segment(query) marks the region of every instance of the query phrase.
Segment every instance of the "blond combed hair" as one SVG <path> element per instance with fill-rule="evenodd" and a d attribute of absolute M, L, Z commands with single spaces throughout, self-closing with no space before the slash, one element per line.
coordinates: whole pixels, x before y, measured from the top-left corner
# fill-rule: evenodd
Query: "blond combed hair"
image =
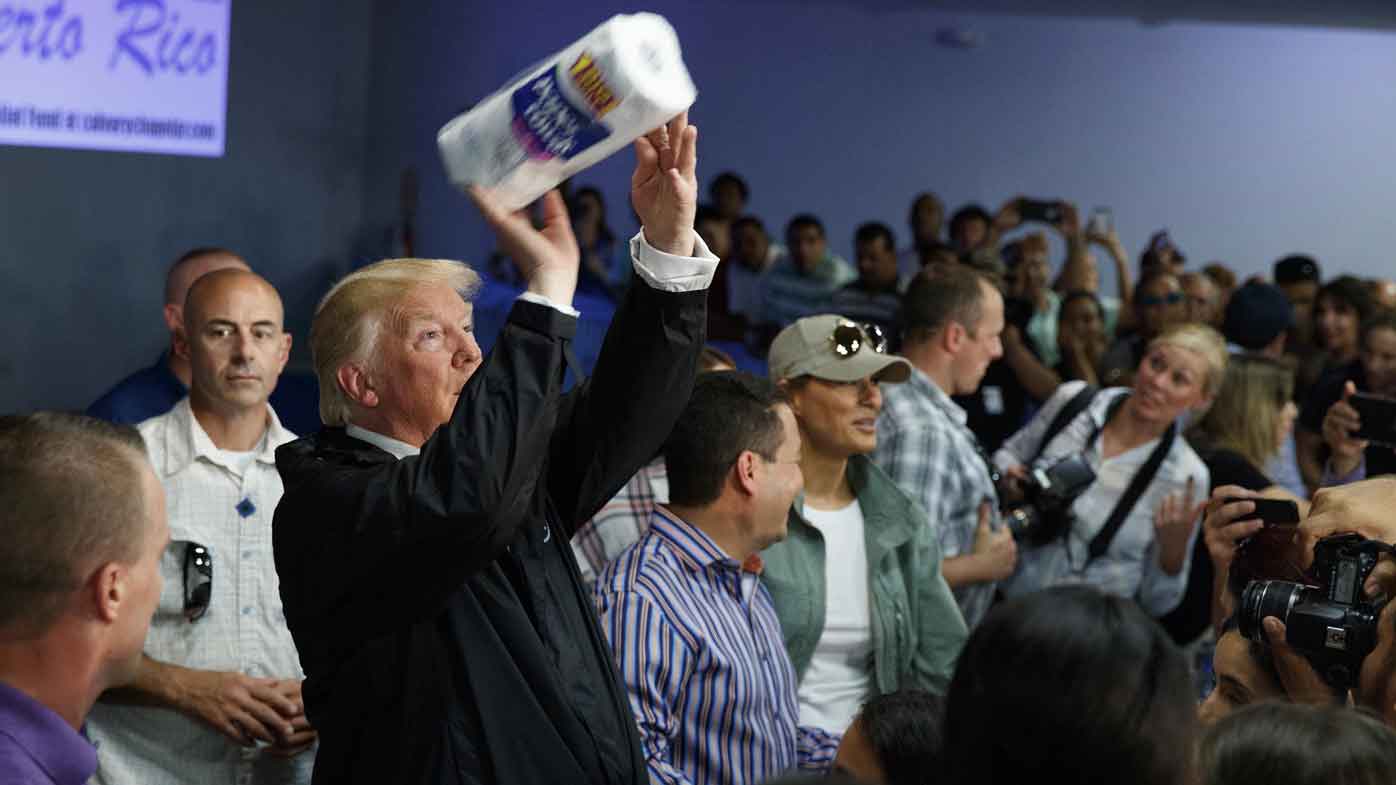
<path fill-rule="evenodd" d="M 469 302 L 480 286 L 479 275 L 462 262 L 434 259 L 403 258 L 380 261 L 352 273 L 335 284 L 317 306 L 310 330 L 310 347 L 320 390 L 319 415 L 326 426 L 348 425 L 352 404 L 338 383 L 338 370 L 347 364 L 373 365 L 379 339 L 392 309 L 414 289 L 447 286 Z"/>
<path fill-rule="evenodd" d="M 1262 467 L 1279 451 L 1278 430 L 1283 410 L 1293 391 L 1294 369 L 1284 362 L 1260 355 L 1244 354 L 1231 357 L 1225 376 L 1225 380 L 1210 410 L 1194 427 L 1200 441 L 1214 448 L 1231 450 L 1241 455 L 1255 467 Z"/>
<path fill-rule="evenodd" d="M 1227 369 L 1229 354 L 1223 337 L 1214 329 L 1208 326 L 1196 323 L 1183 323 L 1169 328 L 1149 343 L 1149 349 L 1159 346 L 1171 346 L 1193 352 L 1203 358 L 1207 368 L 1206 378 L 1203 387 L 1204 396 L 1210 399 L 1215 396 L 1222 385 Z"/>

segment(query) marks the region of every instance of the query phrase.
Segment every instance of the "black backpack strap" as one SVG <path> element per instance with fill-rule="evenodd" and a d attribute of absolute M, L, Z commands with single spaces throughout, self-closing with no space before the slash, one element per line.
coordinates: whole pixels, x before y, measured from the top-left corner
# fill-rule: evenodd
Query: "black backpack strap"
<path fill-rule="evenodd" d="M 1177 424 L 1170 425 L 1145 463 L 1135 474 L 1125 492 L 1117 502 L 1105 524 L 1089 544 L 1087 564 L 1105 553 L 1130 512 L 1153 480 L 1176 439 Z"/>
<path fill-rule="evenodd" d="M 1058 435 L 1079 415 L 1086 410 L 1095 396 L 1100 391 L 1095 386 L 1087 385 L 1069 400 L 1050 422 L 1034 454 L 1026 464 L 1030 467 L 1040 457 L 1054 438 Z"/>

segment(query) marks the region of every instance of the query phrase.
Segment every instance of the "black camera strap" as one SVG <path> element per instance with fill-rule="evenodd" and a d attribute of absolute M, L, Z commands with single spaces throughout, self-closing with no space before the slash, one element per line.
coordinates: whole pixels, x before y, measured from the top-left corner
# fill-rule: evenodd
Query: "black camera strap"
<path fill-rule="evenodd" d="M 1129 485 L 1112 510 L 1103 527 L 1089 543 L 1086 566 L 1105 553 L 1128 516 L 1153 480 L 1172 447 L 1177 435 L 1177 424 L 1171 423 L 1143 466 L 1136 472 Z M 1096 426 L 1085 446 L 1089 447 L 1101 433 L 1104 427 L 1129 397 L 1128 392 L 1111 402 L 1103 423 Z"/>
<path fill-rule="evenodd" d="M 1087 385 L 1071 398 L 1058 412 L 1049 424 L 1039 444 L 1035 453 L 1027 463 L 1030 466 L 1035 463 L 1053 440 L 1058 435 L 1088 407 L 1098 392 L 1098 388 L 1092 385 Z"/>

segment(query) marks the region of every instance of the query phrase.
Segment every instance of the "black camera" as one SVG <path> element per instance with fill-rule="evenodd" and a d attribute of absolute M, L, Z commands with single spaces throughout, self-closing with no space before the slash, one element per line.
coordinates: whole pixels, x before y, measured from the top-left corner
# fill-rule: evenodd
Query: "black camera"
<path fill-rule="evenodd" d="M 1096 472 L 1082 455 L 1073 455 L 1063 458 L 1048 468 L 1032 470 L 1022 484 L 1023 497 L 1021 501 L 1004 506 L 1002 510 L 1006 524 L 1016 540 L 1042 545 L 1055 539 L 1067 528 L 1071 517 L 1070 508 L 1075 499 L 1096 479 Z"/>
<path fill-rule="evenodd" d="M 1248 583 L 1242 595 L 1238 619 L 1239 630 L 1247 639 L 1267 644 L 1262 627 L 1263 619 L 1272 615 L 1285 624 L 1287 643 L 1306 657 L 1326 683 L 1339 690 L 1355 686 L 1364 658 L 1376 647 L 1377 625 L 1383 603 L 1370 603 L 1363 597 L 1363 586 L 1382 553 L 1389 551 L 1390 546 L 1353 534 L 1339 534 L 1320 539 L 1314 547 L 1314 559 L 1307 578 L 1309 584 L 1277 580 L 1253 580 Z"/>

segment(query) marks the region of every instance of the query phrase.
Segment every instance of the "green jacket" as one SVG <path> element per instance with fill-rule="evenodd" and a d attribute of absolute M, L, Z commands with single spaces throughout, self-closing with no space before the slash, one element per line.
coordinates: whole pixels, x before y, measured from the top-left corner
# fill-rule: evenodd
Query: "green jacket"
<path fill-rule="evenodd" d="M 968 630 L 941 570 L 941 552 L 925 512 L 866 456 L 853 456 L 848 463 L 848 476 L 864 517 L 871 610 L 873 686 L 879 695 L 905 687 L 914 687 L 944 694 Z M 764 550 L 762 579 L 772 598 L 781 625 L 786 649 L 800 679 L 804 677 L 822 633 L 826 614 L 824 543 L 821 533 L 803 519 L 801 498 L 790 510 L 788 538 Z"/>

